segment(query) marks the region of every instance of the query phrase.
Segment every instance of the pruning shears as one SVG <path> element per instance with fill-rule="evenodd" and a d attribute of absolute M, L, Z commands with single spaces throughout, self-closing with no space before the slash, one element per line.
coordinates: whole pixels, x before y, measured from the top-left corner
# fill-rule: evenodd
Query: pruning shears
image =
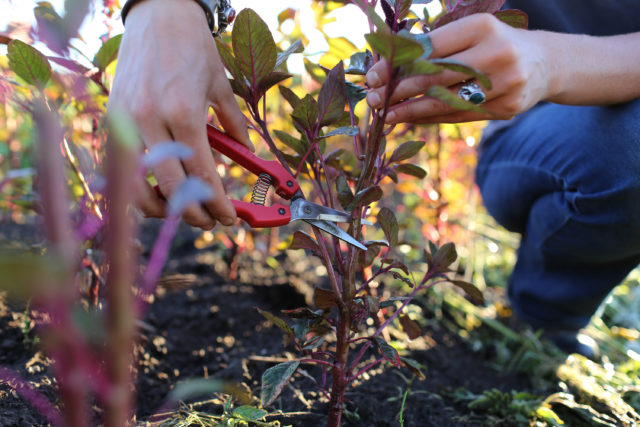
<path fill-rule="evenodd" d="M 366 251 L 367 247 L 338 227 L 335 223 L 347 223 L 351 221 L 351 215 L 347 213 L 316 204 L 306 200 L 296 179 L 277 161 L 267 161 L 256 156 L 248 149 L 231 137 L 211 125 L 207 125 L 207 133 L 210 146 L 258 177 L 251 196 L 251 203 L 238 200 L 231 200 L 238 217 L 254 228 L 276 227 L 286 225 L 295 220 L 302 220 L 362 250 Z M 281 198 L 292 201 L 289 206 L 279 204 L 265 205 L 268 190 L 272 186 Z M 363 225 L 373 225 L 368 220 L 362 220 Z"/>

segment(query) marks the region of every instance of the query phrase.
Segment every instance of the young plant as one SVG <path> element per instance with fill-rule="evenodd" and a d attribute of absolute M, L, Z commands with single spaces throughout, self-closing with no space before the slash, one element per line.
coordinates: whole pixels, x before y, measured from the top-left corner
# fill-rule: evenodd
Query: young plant
<path fill-rule="evenodd" d="M 302 362 L 316 363 L 323 371 L 318 385 L 329 398 L 328 426 L 339 426 L 342 417 L 346 388 L 367 371 L 381 364 L 407 367 L 419 375 L 419 365 L 410 359 L 404 358 L 382 338 L 382 331 L 397 319 L 411 339 L 421 335 L 420 327 L 403 312 L 416 295 L 440 283 L 449 282 L 461 288 L 473 301 L 482 302 L 482 295 L 472 284 L 449 277 L 450 267 L 458 257 L 452 242 L 440 246 L 430 243 L 424 251 L 427 271 L 413 271 L 398 257 L 399 227 L 393 208 L 384 206 L 382 182 L 398 182 L 400 173 L 424 179 L 427 171 L 409 161 L 426 143 L 422 141 L 406 141 L 391 150 L 386 142 L 394 127 L 384 126 L 391 94 L 401 79 L 415 74 L 433 74 L 449 69 L 468 74 L 488 90 L 491 86 L 489 79 L 476 69 L 450 60 L 428 59 L 432 51 L 429 35 L 424 32 L 410 32 L 419 19 L 409 19 L 412 0 L 382 0 L 383 20 L 374 10 L 378 0 L 354 0 L 344 2 L 358 5 L 368 20 L 371 32 L 365 36 L 373 51 L 358 52 L 351 56 L 346 71 L 341 60 L 331 69 L 320 67 L 322 71 L 314 76 L 323 83 L 316 98 L 309 93 L 301 97 L 284 85 L 277 89 L 292 109 L 291 117 L 298 136 L 269 128 L 266 117 L 267 107 L 266 94 L 269 89 L 290 77 L 282 65 L 289 56 L 303 47 L 296 40 L 283 52 L 277 52 L 276 45 L 266 25 L 256 13 L 249 9 L 243 10 L 237 17 L 232 34 L 232 48 L 218 41 L 221 57 L 232 77 L 230 81 L 235 93 L 246 102 L 252 126 L 267 144 L 274 156 L 300 180 L 306 178 L 307 197 L 332 208 L 341 208 L 352 214 L 347 232 L 367 246 L 366 252 L 343 244 L 334 237 L 328 237 L 312 226 L 312 234 L 296 230 L 289 249 L 303 249 L 320 258 L 327 269 L 330 287 L 314 289 L 314 308 L 304 307 L 283 312 L 289 320 L 261 310 L 261 314 L 285 332 L 292 344 L 302 356 L 297 360 L 279 364 L 267 370 L 262 377 L 262 404 L 269 406 Z M 385 59 L 391 77 L 386 90 L 383 108 L 360 114 L 357 105 L 367 94 L 361 78 L 375 62 Z M 434 22 L 436 27 L 472 13 L 497 11 L 505 1 L 479 0 L 475 2 L 445 2 L 447 13 Z M 379 300 L 370 285 L 384 276 L 390 276 L 407 284 L 411 289 L 407 296 Z M 480 107 L 457 98 L 447 88 L 434 86 L 425 93 L 457 109 L 483 111 Z M 386 240 L 366 240 L 361 219 L 374 214 Z M 331 145 L 340 135 L 350 137 L 349 147 Z M 371 317 L 378 327 L 372 332 L 367 331 L 366 320 Z M 372 361 L 364 360 L 370 349 L 376 349 L 378 356 Z M 270 134 L 275 134 L 286 147 L 281 150 Z M 427 15 L 422 29 L 428 31 Z M 331 376 L 331 386 L 327 384 L 327 376 Z M 331 349 L 327 341 L 335 341 Z"/>

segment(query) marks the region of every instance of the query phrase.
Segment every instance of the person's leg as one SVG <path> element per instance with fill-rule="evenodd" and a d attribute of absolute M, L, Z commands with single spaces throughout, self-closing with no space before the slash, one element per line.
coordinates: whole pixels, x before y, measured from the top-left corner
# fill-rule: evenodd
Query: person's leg
<path fill-rule="evenodd" d="M 536 328 L 577 330 L 585 326 L 607 294 L 640 262 L 640 99 L 632 102 L 612 107 L 581 107 L 544 104 L 518 119 L 515 125 L 497 133 L 483 142 L 477 172 L 477 180 L 487 209 L 504 227 L 523 234 L 517 262 L 509 283 L 509 295 L 516 314 Z"/>

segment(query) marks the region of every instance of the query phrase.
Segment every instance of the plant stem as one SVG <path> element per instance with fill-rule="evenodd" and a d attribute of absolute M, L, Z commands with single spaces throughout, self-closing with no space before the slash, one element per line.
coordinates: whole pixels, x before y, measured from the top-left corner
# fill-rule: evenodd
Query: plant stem
<path fill-rule="evenodd" d="M 343 408 L 345 388 L 347 384 L 347 368 L 349 349 L 349 343 L 348 343 L 351 320 L 350 315 L 346 307 L 340 309 L 336 334 L 337 338 L 336 358 L 334 366 L 332 369 L 332 381 L 331 396 L 329 406 L 329 415 L 327 427 L 339 427 L 340 425 Z"/>
<path fill-rule="evenodd" d="M 132 219 L 128 212 L 131 195 L 130 188 L 137 166 L 137 158 L 135 150 L 114 138 L 108 142 L 107 171 L 108 184 L 107 191 L 107 258 L 109 265 L 106 290 L 107 295 L 107 325 L 106 368 L 112 389 L 105 405 L 105 414 L 104 421 L 106 427 L 120 427 L 128 424 L 132 410 L 133 398 L 131 388 L 131 379 L 130 368 L 133 358 L 134 311 L 132 289 L 135 281 L 136 261 L 131 243 L 135 234 Z"/>

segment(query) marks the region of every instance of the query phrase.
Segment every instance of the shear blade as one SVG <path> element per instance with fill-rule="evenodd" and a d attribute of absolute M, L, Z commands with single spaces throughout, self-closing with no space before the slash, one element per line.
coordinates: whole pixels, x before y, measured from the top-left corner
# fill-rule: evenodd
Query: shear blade
<path fill-rule="evenodd" d="M 328 233 L 333 235 L 346 242 L 361 249 L 366 251 L 367 247 L 361 243 L 345 232 L 332 222 L 310 219 L 305 219 L 306 222 Z"/>
<path fill-rule="evenodd" d="M 351 215 L 347 213 L 313 203 L 300 198 L 293 201 L 291 205 L 291 220 L 293 221 L 298 219 L 307 220 L 317 220 L 344 223 L 351 221 Z M 370 221 L 364 219 L 360 220 L 363 225 L 373 225 Z"/>

